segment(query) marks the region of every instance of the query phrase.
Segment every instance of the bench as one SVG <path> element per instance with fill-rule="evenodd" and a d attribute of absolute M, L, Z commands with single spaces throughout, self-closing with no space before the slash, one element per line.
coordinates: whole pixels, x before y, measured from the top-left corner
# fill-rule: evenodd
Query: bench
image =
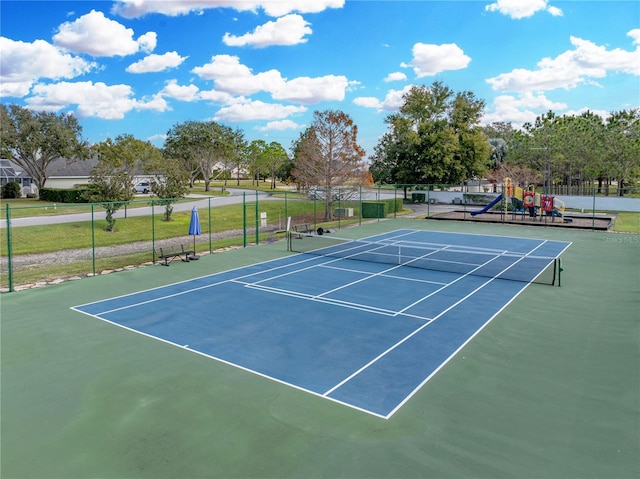
<path fill-rule="evenodd" d="M 169 266 L 174 259 L 179 258 L 184 262 L 189 262 L 189 257 L 196 254 L 194 250 L 185 250 L 184 245 L 180 245 L 180 247 L 176 246 L 162 247 L 158 248 L 157 256 L 164 262 L 160 263 L 165 266 Z"/>
<path fill-rule="evenodd" d="M 311 227 L 308 223 L 304 223 L 302 224 L 294 225 L 293 228 L 295 233 L 304 233 L 309 234 L 313 233 L 313 229 Z M 298 235 L 298 239 L 302 236 Z"/>

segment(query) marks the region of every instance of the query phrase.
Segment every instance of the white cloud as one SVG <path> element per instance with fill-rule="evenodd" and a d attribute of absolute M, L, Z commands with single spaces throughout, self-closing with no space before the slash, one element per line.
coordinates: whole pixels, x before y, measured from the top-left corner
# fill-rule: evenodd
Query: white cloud
<path fill-rule="evenodd" d="M 306 13 L 317 13 L 329 8 L 340 8 L 344 6 L 345 0 L 224 0 L 173 0 L 169 1 L 147 0 L 117 0 L 113 7 L 112 12 L 126 18 L 136 18 L 151 13 L 157 13 L 172 16 L 184 15 L 193 12 L 199 12 L 207 9 L 220 8 L 230 8 L 239 11 L 257 11 L 262 8 L 268 16 L 279 17 L 293 12 Z"/>
<path fill-rule="evenodd" d="M 554 16 L 562 16 L 563 14 L 562 10 L 557 7 L 549 6 L 547 0 L 498 0 L 495 2 L 484 7 L 486 11 L 496 11 L 502 14 L 510 17 L 514 19 L 520 19 L 532 16 L 536 13 L 542 11 L 546 11 Z"/>
<path fill-rule="evenodd" d="M 207 100 L 212 101 L 218 103 L 228 104 L 232 104 L 238 102 L 242 102 L 243 97 L 234 97 L 228 93 L 215 90 L 210 90 L 206 91 L 201 91 L 198 96 L 203 100 Z"/>
<path fill-rule="evenodd" d="M 79 118 L 94 117 L 105 119 L 120 119 L 135 106 L 135 100 L 132 99 L 133 91 L 129 85 L 116 85 L 108 86 L 101 82 L 78 82 L 74 83 L 66 82 L 61 82 L 50 85 L 38 84 L 33 89 L 33 96 L 25 100 L 31 109 L 51 111 L 57 111 L 73 104 L 78 105 L 77 112 Z"/>
<path fill-rule="evenodd" d="M 150 99 L 144 99 L 136 101 L 134 108 L 137 110 L 146 110 L 150 111 L 163 112 L 171 109 L 161 93 L 153 95 Z"/>
<path fill-rule="evenodd" d="M 402 68 L 412 67 L 417 77 L 433 76 L 444 71 L 461 69 L 467 67 L 471 59 L 469 56 L 465 55 L 462 49 L 455 44 L 443 44 L 439 45 L 431 44 L 417 43 L 412 47 L 413 59 L 408 64 L 402 63 Z"/>
<path fill-rule="evenodd" d="M 401 81 L 405 81 L 407 78 L 406 74 L 402 72 L 394 72 L 387 75 L 384 80 L 386 82 Z"/>
<path fill-rule="evenodd" d="M 177 80 L 174 79 L 169 81 L 161 91 L 160 94 L 167 97 L 176 99 L 181 101 L 190 102 L 200 99 L 198 87 L 192 84 L 182 86 L 177 84 Z"/>
<path fill-rule="evenodd" d="M 342 101 L 345 97 L 345 92 L 349 84 L 348 80 L 345 76 L 327 75 L 320 77 L 300 77 L 287 81 L 282 84 L 274 84 L 277 88 L 270 90 L 273 98 L 277 100 L 284 100 L 306 104 L 318 103 L 324 101 Z"/>
<path fill-rule="evenodd" d="M 318 13 L 330 8 L 342 8 L 346 0 L 307 0 L 303 1 L 299 0 L 264 0 L 259 2 L 267 15 L 277 17 L 285 15 L 292 12 L 307 13 Z M 235 4 L 242 4 L 244 0 L 236 0 Z"/>
<path fill-rule="evenodd" d="M 269 92 L 275 100 L 284 100 L 308 104 L 324 101 L 340 101 L 344 99 L 346 90 L 349 86 L 348 78 L 342 76 L 330 75 L 319 77 L 300 77 L 289 80 L 283 78 L 278 70 L 271 70 L 254 74 L 250 68 L 245 65 L 241 64 L 237 56 L 223 55 L 215 55 L 210 63 L 195 68 L 191 71 L 202 78 L 214 81 L 216 90 L 233 95 L 249 95 L 260 92 Z"/>
<path fill-rule="evenodd" d="M 536 117 L 550 110 L 556 111 L 561 111 L 567 109 L 567 104 L 560 102 L 554 102 L 546 98 L 544 94 L 524 93 L 518 97 L 509 95 L 501 95 L 494 98 L 493 105 L 493 111 L 485 114 L 483 119 L 483 123 L 488 124 L 495 122 L 510 122 L 518 127 L 527 122 L 531 122 L 535 121 Z"/>
<path fill-rule="evenodd" d="M 626 51 L 619 48 L 608 50 L 603 46 L 599 46 L 590 41 L 571 36 L 570 40 L 575 49 L 566 51 L 554 58 L 544 58 L 538 64 L 538 70 L 517 69 L 486 80 L 494 90 L 503 91 L 514 91 L 518 92 L 551 90 L 559 88 L 573 88 L 583 83 L 592 83 L 594 79 L 606 77 L 608 71 L 620 72 L 635 75 L 640 75 L 640 47 L 633 51 Z M 635 39 L 633 30 L 627 34 Z"/>
<path fill-rule="evenodd" d="M 215 55 L 210 63 L 194 68 L 192 72 L 204 79 L 211 80 L 215 82 L 216 89 L 234 95 L 247 95 L 263 91 L 268 91 L 276 88 L 284 82 L 279 72 L 272 70 L 254 75 L 249 67 L 240 63 L 238 56 L 222 55 Z"/>
<path fill-rule="evenodd" d="M 552 6 L 551 6 L 547 8 L 547 12 L 553 16 L 563 16 L 563 12 L 560 8 Z"/>
<path fill-rule="evenodd" d="M 627 33 L 627 36 L 631 37 L 633 40 L 633 44 L 638 45 L 640 45 L 640 29 L 633 29 Z"/>
<path fill-rule="evenodd" d="M 407 85 L 401 90 L 389 90 L 386 95 L 384 100 L 381 101 L 374 97 L 361 97 L 354 99 L 353 104 L 367 108 L 375 108 L 378 112 L 383 111 L 397 111 L 404 104 L 404 96 L 414 85 Z"/>
<path fill-rule="evenodd" d="M 223 107 L 218 111 L 214 117 L 214 121 L 227 121 L 232 123 L 257 120 L 277 120 L 284 119 L 292 114 L 305 112 L 308 108 L 301 106 L 297 106 L 265 103 L 261 101 L 252 101 L 245 103 L 239 103 Z"/>
<path fill-rule="evenodd" d="M 12 40 L 4 37 L 0 37 L 0 91 L 0 96 L 21 97 L 26 96 L 35 82 L 42 78 L 57 80 L 74 78 L 97 68 L 96 64 L 64 52 L 43 40 L 37 40 L 32 43 Z"/>
<path fill-rule="evenodd" d="M 133 98 L 133 89 L 128 85 L 107 85 L 101 82 L 94 83 L 89 81 L 72 83 L 68 82 L 61 82 L 49 85 L 39 84 L 33 87 L 33 96 L 25 100 L 29 107 L 36 110 L 57 111 L 72 105 L 77 105 L 76 114 L 79 118 L 96 117 L 101 119 L 116 120 L 123 119 L 126 113 L 134 109 L 139 109 L 159 111 L 167 110 L 167 103 L 157 95 L 147 101 L 138 101 Z"/>
<path fill-rule="evenodd" d="M 374 108 L 380 110 L 382 109 L 382 102 L 378 98 L 374 97 L 358 97 L 353 100 L 353 104 L 367 108 Z"/>
<path fill-rule="evenodd" d="M 279 18 L 275 21 L 270 21 L 256 28 L 254 32 L 245 34 L 237 37 L 226 32 L 223 38 L 223 42 L 229 46 L 244 46 L 249 45 L 261 48 L 274 45 L 286 46 L 299 44 L 307 41 L 305 36 L 313 33 L 308 22 L 304 20 L 302 16 L 295 14 L 292 14 Z"/>
<path fill-rule="evenodd" d="M 297 123 L 291 120 L 279 120 L 268 122 L 265 126 L 256 128 L 259 131 L 278 131 L 295 130 L 299 129 L 303 127 L 303 125 Z"/>
<path fill-rule="evenodd" d="M 132 73 L 138 73 L 159 72 L 176 67 L 183 63 L 188 57 L 181 57 L 177 52 L 173 51 L 161 55 L 157 54 L 151 54 L 141 60 L 130 65 L 126 69 L 126 71 Z"/>
<path fill-rule="evenodd" d="M 115 21 L 106 18 L 102 12 L 92 10 L 91 12 L 80 17 L 74 21 L 61 24 L 57 32 L 53 37 L 54 44 L 71 51 L 101 57 L 124 56 L 136 53 L 140 51 L 149 52 L 155 48 L 157 40 L 156 32 L 148 32 L 134 40 L 134 31 Z"/>

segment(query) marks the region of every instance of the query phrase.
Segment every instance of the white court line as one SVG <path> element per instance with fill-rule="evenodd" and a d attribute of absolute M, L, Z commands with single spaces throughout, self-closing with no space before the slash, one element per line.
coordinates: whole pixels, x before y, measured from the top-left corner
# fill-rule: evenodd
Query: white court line
<path fill-rule="evenodd" d="M 366 281 L 372 278 L 384 275 L 384 273 L 395 270 L 407 265 L 408 264 L 399 264 L 378 273 L 372 273 L 368 276 L 333 289 L 325 292 L 318 296 L 323 296 L 340 290 L 361 282 Z M 443 250 L 437 250 L 424 256 L 425 257 Z"/>
<path fill-rule="evenodd" d="M 404 338 L 393 345 L 385 351 L 337 384 L 332 388 L 325 392 L 323 395 L 328 395 L 354 378 L 401 345 L 448 312 L 455 307 L 474 295 L 480 290 L 498 278 L 490 278 L 490 279 L 481 285 L 449 307 L 434 317 L 433 320 L 422 325 Z M 547 241 L 545 240 L 530 252 L 532 252 L 542 246 Z M 499 273 L 501 274 L 513 266 L 513 264 L 506 268 Z M 469 276 L 468 274 L 463 277 Z M 458 281 L 457 279 L 454 283 Z"/>
<path fill-rule="evenodd" d="M 247 284 L 245 287 L 275 294 L 280 294 L 286 296 L 294 297 L 310 301 L 320 302 L 321 303 L 334 305 L 347 308 L 370 312 L 391 317 L 397 316 L 397 312 L 393 310 L 388 310 L 383 308 L 331 298 L 326 298 L 314 295 L 306 294 L 288 290 L 270 287 L 265 285 Z M 430 320 L 430 318 L 426 318 L 415 316 L 416 318 L 424 320 Z"/>

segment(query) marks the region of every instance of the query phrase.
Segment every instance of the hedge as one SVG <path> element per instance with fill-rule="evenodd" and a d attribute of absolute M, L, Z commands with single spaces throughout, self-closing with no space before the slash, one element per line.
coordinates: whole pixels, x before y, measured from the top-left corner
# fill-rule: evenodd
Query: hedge
<path fill-rule="evenodd" d="M 59 203 L 86 203 L 90 202 L 86 198 L 87 193 L 89 192 L 89 187 L 85 188 L 64 189 L 58 188 L 41 188 L 39 194 L 41 200 Z"/>

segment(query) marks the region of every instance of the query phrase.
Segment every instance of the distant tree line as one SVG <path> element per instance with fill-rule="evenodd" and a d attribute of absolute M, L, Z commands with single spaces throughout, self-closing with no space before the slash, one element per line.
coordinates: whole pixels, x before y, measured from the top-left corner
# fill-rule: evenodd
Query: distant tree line
<path fill-rule="evenodd" d="M 211 121 L 187 121 L 174 125 L 168 132 L 163 148 L 157 148 L 147 141 L 138 140 L 131 135 L 122 135 L 90 146 L 82 137 L 82 127 L 72 115 L 33 111 L 16 105 L 0 105 L 0 155 L 21 166 L 34 181 L 39 191 L 45 187 L 51 162 L 63 158 L 67 164 L 94 158 L 97 162 L 91 173 L 89 188 L 85 195 L 85 200 L 101 203 L 106 210 L 107 230 L 114 231 L 114 213 L 134 197 L 133 181 L 138 175 L 151 178 L 151 191 L 157 198 L 157 202 L 165 206 L 165 221 L 171 221 L 172 203 L 186 194 L 198 179 L 203 180 L 206 191 L 210 191 L 211 181 L 223 181 L 225 186 L 234 179 L 238 186 L 242 176 L 249 176 L 256 185 L 269 178 L 271 190 L 281 181 L 303 187 L 315 186 L 330 189 L 346 184 L 358 184 L 368 180 L 362 160 L 364 152 L 357 142 L 357 129 L 349 115 L 336 111 L 316 112 L 312 123 L 292 145 L 293 158 L 278 141 L 269 143 L 262 140 L 246 141 L 242 131 Z M 330 213 L 334 195 L 328 194 L 326 198 L 326 210 Z"/>
<path fill-rule="evenodd" d="M 455 93 L 440 82 L 435 82 L 429 87 L 421 86 L 413 87 L 404 97 L 404 102 L 399 111 L 386 117 L 388 129 L 377 145 L 371 158 L 371 171 L 376 182 L 396 184 L 442 184 L 461 183 L 474 179 L 485 177 L 500 184 L 506 176 L 525 187 L 530 184 L 541 185 L 549 192 L 582 192 L 588 185 L 608 194 L 608 186 L 615 182 L 618 194 L 622 194 L 627 186 L 637 186 L 640 175 L 640 108 L 611 113 L 606 119 L 588 111 L 579 115 L 556 116 L 552 111 L 537 118 L 534 123 L 525 123 L 521 129 L 514 129 L 510 123 L 494 123 L 484 127 L 480 126 L 481 114 L 485 104 L 470 92 Z"/>
<path fill-rule="evenodd" d="M 143 175 L 152 179 L 152 191 L 159 199 L 166 199 L 166 220 L 171 218 L 171 198 L 182 197 L 197 179 L 204 180 L 205 190 L 210 191 L 210 181 L 234 181 L 238 186 L 242 175 L 250 177 L 255 184 L 269 179 L 272 190 L 279 180 L 303 188 L 321 188 L 326 191 L 326 211 L 330 215 L 332 189 L 347 185 L 358 185 L 374 181 L 380 184 L 459 184 L 474 179 L 487 178 L 499 184 L 506 176 L 523 186 L 533 183 L 551 191 L 564 187 L 580 190 L 590 186 L 609 192 L 608 185 L 615 184 L 619 195 L 628 186 L 637 186 L 640 176 L 640 109 L 622 110 L 603 118 L 591 112 L 574 115 L 558 116 L 551 111 L 518 129 L 507 123 L 480 124 L 486 103 L 469 91 L 455 92 L 439 81 L 429 86 L 414 86 L 405 94 L 399 111 L 386 116 L 387 129 L 365 163 L 363 150 L 358 143 L 358 127 L 348 115 L 340 111 L 315 112 L 313 122 L 290 146 L 290 153 L 278 142 L 246 141 L 244 132 L 212 121 L 186 121 L 175 125 L 169 130 L 162 149 L 126 134 L 91 146 L 82 137 L 82 127 L 71 114 L 32 111 L 16 105 L 0 105 L 0 156 L 10 159 L 31 176 L 38 189 L 45 187 L 51 162 L 58 159 L 72 162 L 95 158 L 98 162 L 91 175 L 91 201 L 124 203 L 133 197 L 132 183 L 136 176 Z"/>

